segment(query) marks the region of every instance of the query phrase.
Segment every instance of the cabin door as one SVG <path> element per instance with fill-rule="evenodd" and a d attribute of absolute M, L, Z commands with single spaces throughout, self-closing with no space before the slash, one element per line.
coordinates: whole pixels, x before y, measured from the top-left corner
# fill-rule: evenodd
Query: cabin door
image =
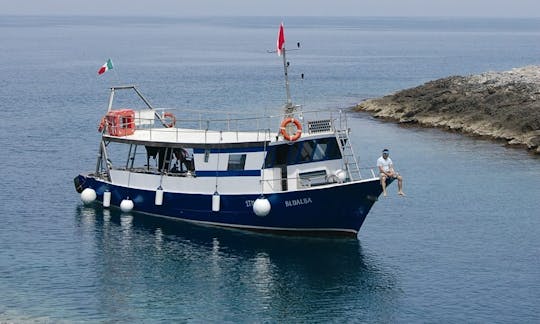
<path fill-rule="evenodd" d="M 275 168 L 280 168 L 281 172 L 281 181 L 282 191 L 287 191 L 288 189 L 288 183 L 287 162 L 287 158 L 289 150 L 289 145 L 281 145 L 276 148 L 275 164 L 274 165 Z"/>
<path fill-rule="evenodd" d="M 287 171 L 287 166 L 285 165 L 280 165 L 279 167 L 281 170 L 281 184 L 283 192 L 288 190 Z"/>

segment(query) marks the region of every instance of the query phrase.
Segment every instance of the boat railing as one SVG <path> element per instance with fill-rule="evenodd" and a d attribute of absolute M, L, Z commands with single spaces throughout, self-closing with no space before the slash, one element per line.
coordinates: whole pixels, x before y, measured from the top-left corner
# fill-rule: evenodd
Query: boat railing
<path fill-rule="evenodd" d="M 120 122 L 128 124 L 114 126 L 122 129 L 127 129 L 131 130 L 134 122 L 135 129 L 155 129 L 163 126 L 167 128 L 181 128 L 205 130 L 232 131 L 243 132 L 255 130 L 275 130 L 279 132 L 279 126 L 282 120 L 292 117 L 298 119 L 306 128 L 303 133 L 330 131 L 348 128 L 346 112 L 341 109 L 335 110 L 320 110 L 304 111 L 302 105 L 294 105 L 292 111 L 285 108 L 285 113 L 278 115 L 246 117 L 246 111 L 236 112 L 221 112 L 214 109 L 182 109 L 181 113 L 174 115 L 179 109 L 157 108 L 152 105 L 134 85 L 112 86 L 109 98 L 108 111 L 113 110 L 113 103 L 116 92 L 133 90 L 145 105 L 144 109 L 134 109 L 135 113 L 134 119 L 128 118 Z M 209 114 L 213 115 L 218 114 L 226 115 L 222 118 L 208 118 Z M 114 132 L 120 136 L 131 134 L 131 132 Z M 328 126 L 324 127 L 324 120 L 328 120 Z M 286 106 L 291 105 L 289 100 Z M 310 125 L 309 121 L 316 122 Z"/>
<path fill-rule="evenodd" d="M 271 130 L 279 131 L 279 126 L 282 120 L 291 116 L 286 114 L 246 116 L 246 112 L 235 112 L 219 113 L 224 117 L 218 118 L 208 118 L 209 112 L 201 110 L 184 110 L 180 113 L 176 113 L 177 110 L 166 108 L 156 108 L 136 111 L 134 122 L 137 129 L 151 129 L 154 131 L 163 127 L 168 128 L 204 130 L 225 131 L 236 132 Z M 296 113 L 293 118 L 297 119 L 303 126 L 303 133 L 317 133 L 329 131 L 333 131 L 337 129 L 347 129 L 347 119 L 346 112 L 340 111 L 314 110 L 312 111 L 300 111 Z"/>

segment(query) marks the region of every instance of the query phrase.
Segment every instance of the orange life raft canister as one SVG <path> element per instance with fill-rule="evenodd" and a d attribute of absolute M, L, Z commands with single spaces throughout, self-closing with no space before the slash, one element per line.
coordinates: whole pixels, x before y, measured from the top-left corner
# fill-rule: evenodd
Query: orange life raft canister
<path fill-rule="evenodd" d="M 107 132 L 112 136 L 123 136 L 132 135 L 135 130 L 135 112 L 131 109 L 118 109 L 109 111 L 101 122 L 99 128 L 100 132 L 105 126 Z"/>

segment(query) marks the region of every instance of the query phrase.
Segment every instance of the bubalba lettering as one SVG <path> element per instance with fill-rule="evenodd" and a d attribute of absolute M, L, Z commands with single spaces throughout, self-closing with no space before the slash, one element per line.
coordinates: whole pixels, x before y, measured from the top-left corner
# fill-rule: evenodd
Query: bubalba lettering
<path fill-rule="evenodd" d="M 308 198 L 302 198 L 298 199 L 290 200 L 285 201 L 285 207 L 291 207 L 308 204 L 312 203 L 312 201 L 310 197 L 306 197 Z"/>

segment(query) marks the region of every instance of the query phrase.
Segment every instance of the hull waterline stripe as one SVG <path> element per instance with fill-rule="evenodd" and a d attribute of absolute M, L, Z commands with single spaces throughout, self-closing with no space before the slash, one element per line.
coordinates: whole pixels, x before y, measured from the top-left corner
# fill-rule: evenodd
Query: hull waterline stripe
<path fill-rule="evenodd" d="M 164 215 L 141 211 L 134 211 L 132 212 L 163 218 L 190 223 L 201 225 L 206 225 L 210 226 L 231 228 L 249 230 L 270 231 L 293 232 L 310 232 L 333 233 L 337 234 L 341 233 L 345 233 L 357 235 L 358 231 L 357 230 L 337 228 L 293 228 L 275 227 L 255 226 L 236 224 L 218 223 L 220 222 L 201 221 L 193 220 L 177 217 L 168 216 Z M 120 208 L 117 206 L 110 206 L 116 208 Z"/>

